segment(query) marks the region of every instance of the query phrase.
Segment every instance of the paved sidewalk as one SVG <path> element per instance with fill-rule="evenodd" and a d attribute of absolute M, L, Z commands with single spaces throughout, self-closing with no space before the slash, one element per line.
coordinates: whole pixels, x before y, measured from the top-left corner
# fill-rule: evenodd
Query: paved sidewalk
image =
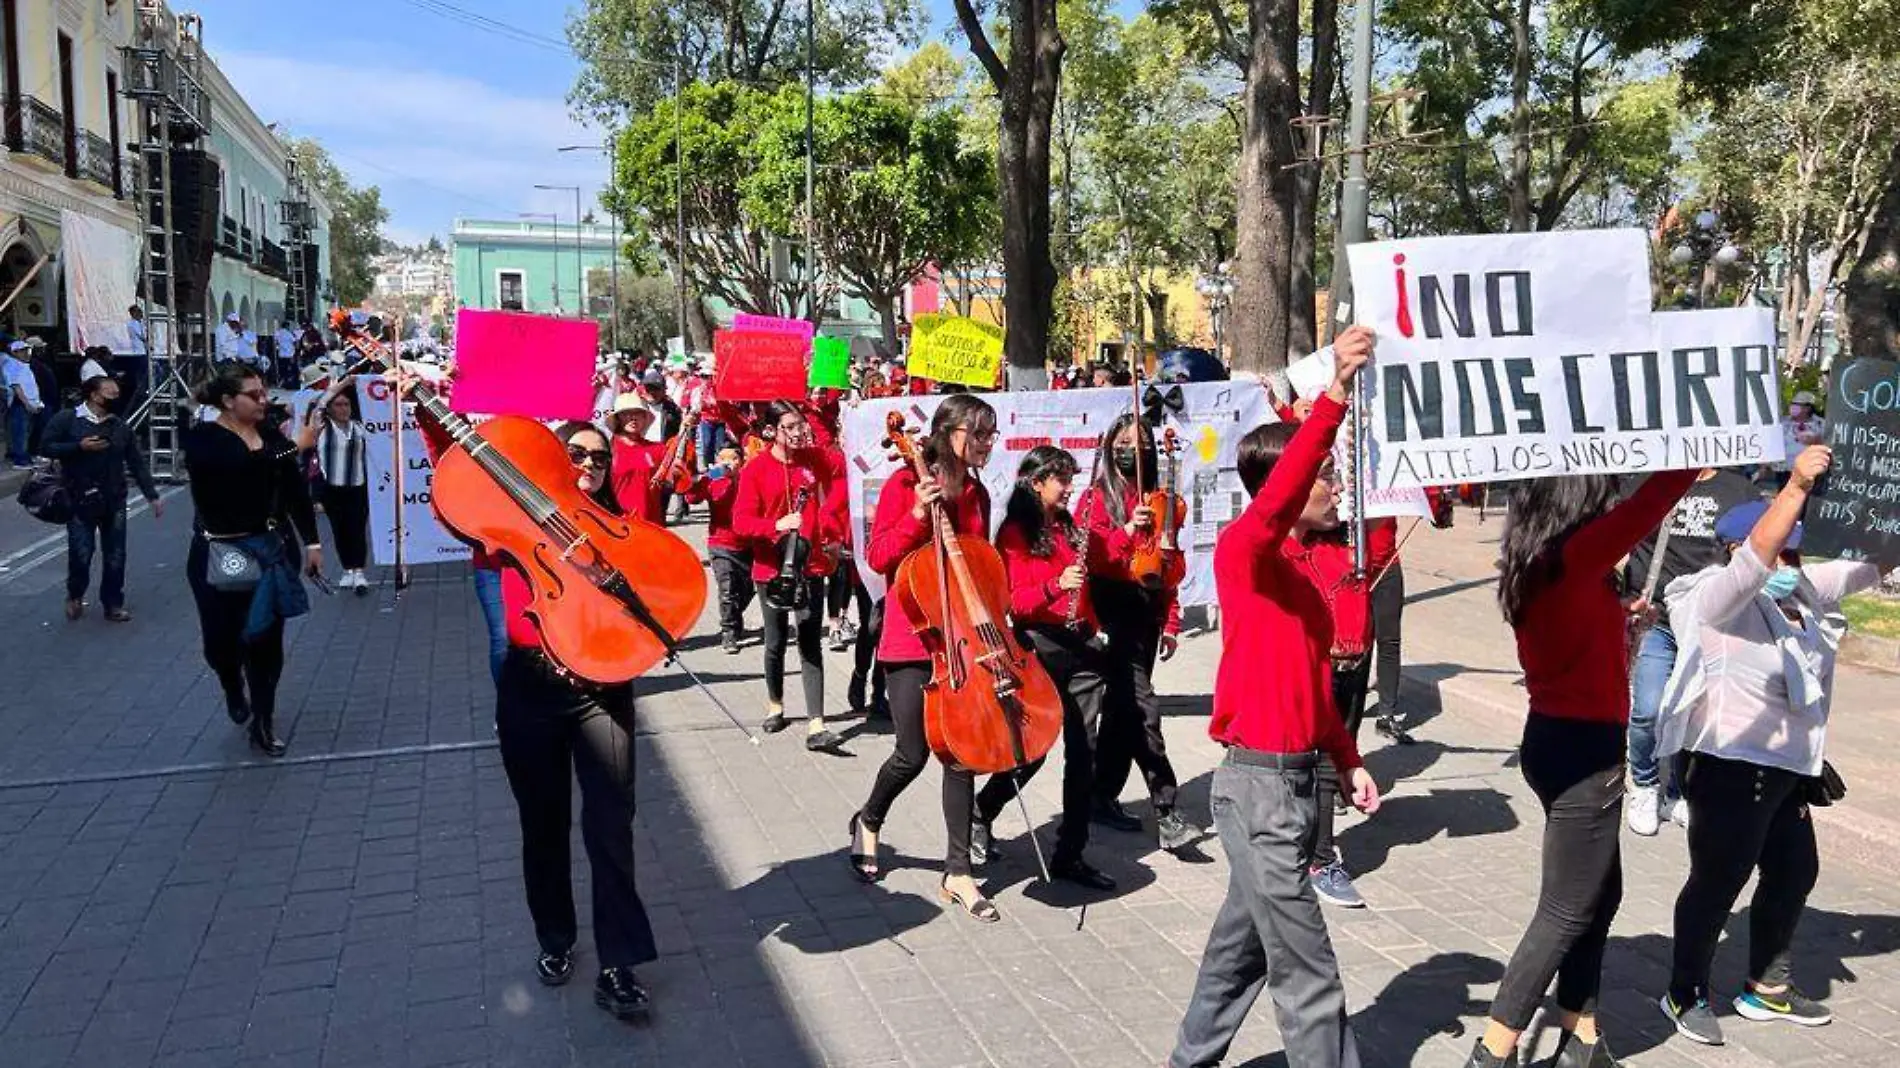
<path fill-rule="evenodd" d="M 519 832 L 494 747 L 480 620 L 463 570 L 434 568 L 402 598 L 324 599 L 294 628 L 283 718 L 292 758 L 269 766 L 252 761 L 202 665 L 182 569 L 186 507 L 134 526 L 131 625 L 60 619 L 61 560 L 0 573 L 6 678 L 0 732 L 0 1065 L 661 1065 L 1154 1066 L 1166 1055 L 1226 875 L 1212 839 L 1186 861 L 1156 853 L 1148 837 L 1101 832 L 1091 853 L 1123 886 L 1104 898 L 1038 885 L 1016 813 L 998 821 L 1010 859 L 985 874 L 1006 919 L 983 928 L 935 902 L 942 834 L 933 769 L 899 802 L 887 829 L 889 879 L 872 889 L 854 883 L 843 855 L 845 823 L 891 743 L 878 733 L 858 734 L 844 758 L 807 755 L 794 730 L 751 747 L 702 696 L 665 670 L 642 682 L 637 855 L 664 958 L 644 971 L 657 1001 L 649 1027 L 618 1026 L 590 1003 L 591 949 L 584 933 L 576 984 L 551 992 L 532 981 L 533 940 L 518 881 Z M 1372 909 L 1329 915 L 1368 1065 L 1458 1066 L 1534 902 L 1539 816 L 1513 764 L 1512 656 L 1468 564 L 1496 525 L 1418 537 L 1407 627 L 1423 745 L 1382 749 L 1367 731 L 1371 764 L 1392 798 L 1375 820 L 1348 819 L 1341 842 Z M 1666 975 L 1669 911 L 1685 870 L 1680 832 L 1625 840 L 1629 887 L 1608 958 L 1604 1014 L 1617 1048 L 1633 1066 L 1900 1064 L 1900 895 L 1887 864 L 1858 860 L 1833 824 L 1823 828 L 1824 875 L 1803 929 L 1797 975 L 1840 1019 L 1812 1032 L 1727 1020 L 1732 1045 L 1711 1051 L 1672 1037 L 1650 1001 Z M 1217 639 L 1200 636 L 1159 673 L 1188 810 L 1202 821 L 1216 749 L 1204 734 Z M 730 659 L 702 634 L 687 658 L 746 717 L 763 710 L 756 647 Z M 1282 1065 L 1269 1007 L 1258 1007 L 1229 1063 Z M 1030 809 L 1049 835 L 1061 774 L 1052 766 L 1029 789 Z M 1893 703 L 1871 686 L 1842 715 L 1892 718 Z M 1742 957 L 1731 943 L 1718 959 L 1717 985 L 1736 986 Z M 846 661 L 834 655 L 827 690 L 841 707 Z M 1847 770 L 1855 799 L 1878 791 Z"/>

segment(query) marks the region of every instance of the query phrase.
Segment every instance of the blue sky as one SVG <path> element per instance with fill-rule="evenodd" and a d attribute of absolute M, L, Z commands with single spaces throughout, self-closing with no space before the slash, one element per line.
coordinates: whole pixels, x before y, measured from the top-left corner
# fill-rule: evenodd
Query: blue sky
<path fill-rule="evenodd" d="M 446 239 L 455 217 L 509 218 L 523 212 L 558 212 L 565 222 L 574 218 L 573 193 L 534 190 L 534 184 L 583 186 L 584 207 L 591 207 L 608 165 L 600 153 L 556 153 L 557 147 L 602 140 L 570 116 L 564 100 L 578 66 L 569 54 L 516 42 L 431 12 L 407 0 L 174 0 L 177 7 L 203 16 L 207 50 L 263 120 L 321 140 L 356 184 L 379 186 L 391 215 L 386 232 L 400 243 L 414 243 L 433 233 Z M 567 6 L 562 0 L 445 0 L 457 8 L 560 40 Z M 960 45 L 949 0 L 928 0 L 933 19 L 927 36 L 949 35 Z"/>

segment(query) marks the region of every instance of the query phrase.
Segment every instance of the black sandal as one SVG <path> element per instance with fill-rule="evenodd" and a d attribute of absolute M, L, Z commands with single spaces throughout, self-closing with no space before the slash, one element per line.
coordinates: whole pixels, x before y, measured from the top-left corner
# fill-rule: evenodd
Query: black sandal
<path fill-rule="evenodd" d="M 862 829 L 861 813 L 854 813 L 849 821 L 848 828 L 850 839 L 850 853 L 849 860 L 855 876 L 863 883 L 873 884 L 881 880 L 881 873 L 875 853 L 859 852 Z"/>
<path fill-rule="evenodd" d="M 974 901 L 966 901 L 947 886 L 947 877 L 940 885 L 940 896 L 944 902 L 956 904 L 975 920 L 987 924 L 996 923 L 1001 919 L 1000 911 L 993 902 L 979 892 Z"/>

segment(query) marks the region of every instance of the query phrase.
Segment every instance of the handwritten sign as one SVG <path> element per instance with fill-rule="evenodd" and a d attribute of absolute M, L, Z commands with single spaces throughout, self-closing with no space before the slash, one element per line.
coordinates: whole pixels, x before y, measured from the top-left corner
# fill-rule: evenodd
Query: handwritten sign
<path fill-rule="evenodd" d="M 588 420 L 594 412 L 594 382 L 600 330 L 596 322 L 512 312 L 463 308 L 456 315 L 456 383 L 451 399 L 455 412 L 518 415 L 537 419 Z"/>
<path fill-rule="evenodd" d="M 1370 486 L 1378 490 L 1587 473 L 1618 473 L 1773 462 L 1782 458 L 1773 311 L 1759 307 L 1655 314 L 1650 309 L 1647 236 L 1639 230 L 1611 230 L 1426 238 L 1353 245 L 1349 250 L 1360 320 L 1380 335 L 1371 379 Z"/>
<path fill-rule="evenodd" d="M 812 388 L 850 389 L 850 343 L 848 339 L 817 336 L 813 340 L 813 354 L 808 383 Z"/>
<path fill-rule="evenodd" d="M 984 388 L 995 387 L 1003 356 L 1004 336 L 1000 328 L 962 317 L 937 314 L 924 314 L 913 317 L 913 343 L 906 370 L 911 377 Z"/>
<path fill-rule="evenodd" d="M 1803 550 L 1816 556 L 1873 561 L 1884 571 L 1900 563 L 1900 363 L 1860 358 L 1834 371 L 1825 443 L 1834 450 L 1833 466 L 1818 484 L 1805 509 Z"/>
<path fill-rule="evenodd" d="M 808 390 L 808 359 L 811 353 L 811 340 L 789 333 L 761 333 L 733 330 L 715 332 L 715 368 L 714 395 L 721 401 L 737 402 L 804 399 Z"/>
<path fill-rule="evenodd" d="M 810 340 L 815 334 L 815 325 L 807 320 L 765 316 L 745 313 L 735 314 L 732 330 L 740 332 L 788 334 Z"/>

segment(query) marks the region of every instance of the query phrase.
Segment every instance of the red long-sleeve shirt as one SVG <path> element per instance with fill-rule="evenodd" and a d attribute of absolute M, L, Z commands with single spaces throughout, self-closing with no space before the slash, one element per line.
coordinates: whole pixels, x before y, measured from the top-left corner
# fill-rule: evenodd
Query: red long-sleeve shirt
<path fill-rule="evenodd" d="M 1614 508 L 1575 531 L 1563 545 L 1561 575 L 1527 599 L 1514 630 L 1532 713 L 1551 717 L 1627 724 L 1630 708 L 1626 616 L 1615 577 L 1616 564 L 1655 530 L 1698 477 L 1694 469 L 1654 474 Z"/>
<path fill-rule="evenodd" d="M 1286 558 L 1285 545 L 1310 496 L 1312 486 L 1330 452 L 1346 407 L 1325 396 L 1297 431 L 1248 508 L 1222 531 L 1216 543 L 1214 567 L 1221 618 L 1222 657 L 1217 670 L 1210 735 L 1222 743 L 1276 754 L 1323 750 L 1342 771 L 1363 765 L 1355 743 L 1336 711 L 1331 692 L 1332 611 L 1309 571 Z"/>
<path fill-rule="evenodd" d="M 1396 550 L 1396 522 L 1391 519 L 1375 519 L 1367 522 L 1367 578 L 1354 580 L 1351 545 L 1339 536 L 1312 538 L 1305 542 L 1289 537 L 1282 545 L 1282 552 L 1290 563 L 1305 570 L 1330 605 L 1335 632 L 1331 652 L 1334 657 L 1357 656 L 1369 652 L 1373 639 L 1370 599 L 1371 585 L 1388 566 Z"/>
<path fill-rule="evenodd" d="M 1101 487 L 1092 485 L 1079 497 L 1074 514 L 1090 528 L 1092 544 L 1100 543 L 1105 549 L 1099 556 L 1091 554 L 1089 563 L 1091 575 L 1097 579 L 1139 586 L 1129 570 L 1136 542 L 1123 525 L 1116 523 L 1107 506 L 1107 496 Z M 1164 634 L 1177 635 L 1182 627 L 1177 589 L 1165 590 L 1157 603 Z M 1131 515 L 1138 505 L 1131 485 L 1124 489 L 1122 515 Z"/>
<path fill-rule="evenodd" d="M 1099 630 L 1100 625 L 1085 583 L 1079 593 L 1060 590 L 1058 581 L 1063 572 L 1075 562 L 1079 554 L 1062 528 L 1054 529 L 1047 539 L 1049 555 L 1038 555 L 1021 525 L 1006 519 L 996 535 L 996 546 L 1004 562 L 1010 585 L 1010 613 L 1017 624 L 1061 627 L 1068 623 L 1071 604 L 1076 605 L 1076 619 L 1086 631 Z M 1089 543 L 1091 564 L 1104 554 L 1098 547 L 1102 541 L 1091 536 Z"/>
<path fill-rule="evenodd" d="M 709 514 L 707 542 L 710 548 L 744 553 L 749 547 L 747 541 L 737 533 L 733 526 L 733 517 L 738 494 L 739 472 L 729 472 L 723 477 L 715 479 L 703 475 L 698 478 L 685 496 L 690 504 L 707 503 Z"/>
<path fill-rule="evenodd" d="M 813 544 L 805 573 L 813 575 L 829 574 L 831 564 L 825 550 L 834 549 L 843 542 L 848 519 L 848 502 L 842 471 L 827 453 L 806 449 L 794 453 L 791 462 L 781 461 L 769 450 L 748 461 L 741 470 L 732 519 L 733 531 L 753 549 L 753 579 L 763 582 L 773 577 L 779 569 L 777 520 L 789 513 L 799 489 L 808 491 L 801 513 L 800 534 Z"/>
<path fill-rule="evenodd" d="M 871 569 L 893 586 L 897 570 L 907 555 L 931 542 L 932 525 L 929 519 L 919 520 L 911 513 L 916 500 L 917 477 L 912 469 L 904 468 L 885 483 L 880 492 L 865 557 Z M 887 613 L 877 657 L 885 664 L 929 660 L 929 654 L 914 630 L 914 622 L 890 608 L 901 603 L 887 594 Z M 976 477 L 967 477 L 957 498 L 944 500 L 954 529 L 959 533 L 985 538 L 988 534 L 990 501 L 987 491 Z"/>
<path fill-rule="evenodd" d="M 631 443 L 617 434 L 612 441 L 613 466 L 612 481 L 616 498 L 626 516 L 657 524 L 663 523 L 663 487 L 652 486 L 652 477 L 666 449 L 664 442 Z"/>

